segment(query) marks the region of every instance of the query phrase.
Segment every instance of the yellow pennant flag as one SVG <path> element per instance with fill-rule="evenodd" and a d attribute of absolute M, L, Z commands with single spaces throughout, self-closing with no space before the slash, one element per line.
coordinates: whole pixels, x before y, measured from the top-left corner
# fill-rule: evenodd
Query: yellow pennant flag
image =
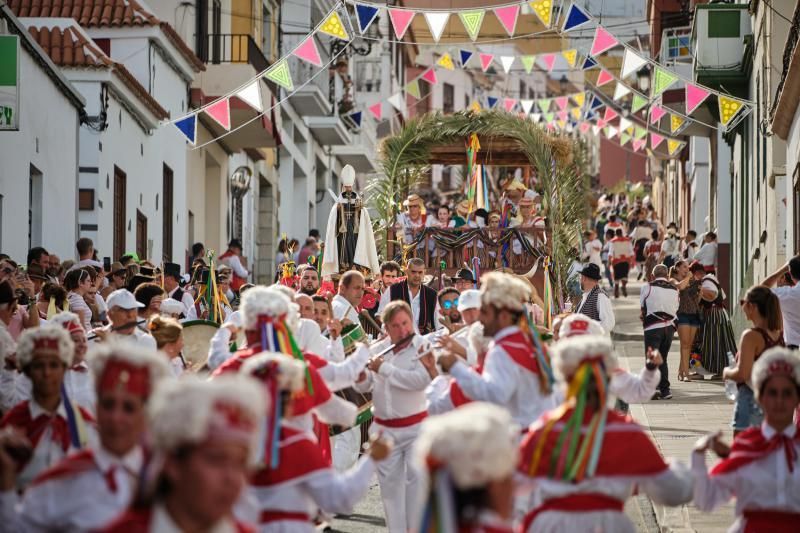
<path fill-rule="evenodd" d="M 679 130 L 686 120 L 678 115 L 672 114 L 670 116 L 670 125 L 671 133 L 675 134 L 674 133 Z"/>
<path fill-rule="evenodd" d="M 667 143 L 668 147 L 668 151 L 669 155 L 674 155 L 682 147 L 684 143 L 678 140 L 674 139 L 668 139 Z"/>
<path fill-rule="evenodd" d="M 321 32 L 343 40 L 349 40 L 349 37 L 337 12 L 333 11 L 322 25 L 319 31 Z"/>
<path fill-rule="evenodd" d="M 582 110 L 581 109 L 576 107 L 571 109 L 571 113 L 574 119 L 579 120 L 581 117 Z"/>
<path fill-rule="evenodd" d="M 569 65 L 569 66 L 574 68 L 576 63 L 577 53 L 577 49 L 566 50 L 562 51 L 562 55 Z"/>
<path fill-rule="evenodd" d="M 454 70 L 454 64 L 451 57 L 449 53 L 445 53 L 437 62 L 438 65 L 448 70 Z"/>
<path fill-rule="evenodd" d="M 572 98 L 578 106 L 582 108 L 585 102 L 585 93 L 581 92 L 575 94 L 574 95 L 573 93 Z"/>
<path fill-rule="evenodd" d="M 470 109 L 475 112 L 477 113 L 477 112 L 481 111 L 481 107 L 477 100 L 473 100 L 472 104 L 470 105 Z"/>
<path fill-rule="evenodd" d="M 552 19 L 552 10 L 553 4 L 552 0 L 536 0 L 529 3 L 534 12 L 544 25 L 548 27 L 551 25 Z"/>
<path fill-rule="evenodd" d="M 741 101 L 726 97 L 722 95 L 718 95 L 718 102 L 720 118 L 721 123 L 726 126 L 734 117 L 743 106 Z"/>

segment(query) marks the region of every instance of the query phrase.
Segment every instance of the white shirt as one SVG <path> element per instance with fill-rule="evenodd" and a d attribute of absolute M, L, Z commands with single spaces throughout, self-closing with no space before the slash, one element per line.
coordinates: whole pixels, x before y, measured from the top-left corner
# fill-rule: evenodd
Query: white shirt
<path fill-rule="evenodd" d="M 190 309 L 194 308 L 194 299 L 191 294 L 184 290 L 181 300 L 180 300 L 184 307 L 184 316 L 188 315 Z M 176 287 L 176 288 L 169 292 L 168 295 L 169 298 L 174 298 L 173 294 L 174 295 L 180 287 Z"/>
<path fill-rule="evenodd" d="M 82 296 L 77 293 L 70 291 L 67 298 L 69 305 L 70 311 L 74 313 L 80 317 L 81 324 L 86 332 L 91 331 L 92 327 L 91 325 L 92 311 Z"/>
<path fill-rule="evenodd" d="M 615 316 L 611 302 L 607 295 L 602 290 L 598 293 L 597 302 L 597 307 L 599 315 L 599 321 L 606 332 L 610 335 L 615 325 Z M 580 312 L 580 310 L 584 304 L 589 293 L 589 291 L 582 293 L 581 301 L 577 308 L 577 312 Z"/>
<path fill-rule="evenodd" d="M 82 407 L 91 413 L 95 414 L 96 395 L 93 377 L 85 362 L 81 362 L 64 372 L 64 385 L 68 396 L 72 403 Z M 32 387 L 30 380 L 24 373 L 14 370 L 3 369 L 0 373 L 0 391 L 2 391 L 2 402 L 0 406 L 5 412 L 20 402 L 31 399 Z M 84 368 L 84 371 L 78 371 L 76 367 Z"/>
<path fill-rule="evenodd" d="M 679 294 L 678 290 L 673 290 L 649 284 L 647 284 L 641 287 L 640 296 L 640 307 L 646 307 L 647 315 L 653 315 L 657 313 L 665 313 L 673 317 L 676 316 L 679 305 Z M 644 327 L 644 331 L 661 328 L 674 324 L 674 318 L 670 320 L 662 320 Z M 665 278 L 661 277 L 653 280 L 669 283 Z"/>
<path fill-rule="evenodd" d="M 242 278 L 247 278 L 249 275 L 249 273 L 243 266 L 238 255 L 233 255 L 225 258 L 221 260 L 222 263 L 230 267 L 236 275 Z"/>
<path fill-rule="evenodd" d="M 140 347 L 154 351 L 157 350 L 157 344 L 155 339 L 149 334 L 143 331 L 138 327 L 134 327 L 133 333 L 129 335 L 120 334 L 115 332 L 109 334 L 115 339 L 133 343 Z M 99 336 L 98 338 L 91 340 L 90 343 L 95 343 L 100 341 Z M 108 331 L 112 326 L 108 326 L 102 329 Z"/>
<path fill-rule="evenodd" d="M 594 239 L 590 241 L 587 241 L 584 245 L 584 252 L 588 257 L 588 262 L 595 264 L 599 267 L 602 267 L 602 262 L 601 253 L 603 245 L 598 239 Z"/>
<path fill-rule="evenodd" d="M 334 318 L 341 320 L 347 319 L 354 324 L 360 324 L 359 316 L 354 306 L 342 296 L 337 293 L 332 299 L 331 304 Z"/>
<path fill-rule="evenodd" d="M 666 257 L 675 256 L 679 255 L 679 249 L 680 241 L 675 237 L 668 237 L 663 240 L 661 247 L 661 251 Z"/>
<path fill-rule="evenodd" d="M 409 293 L 411 300 L 410 305 L 412 312 L 412 320 L 415 333 L 419 333 L 419 319 L 420 315 L 422 287 L 421 286 L 415 295 L 412 295 L 409 287 Z M 385 308 L 391 301 L 391 295 L 390 290 L 388 286 L 381 296 L 378 309 L 378 315 L 382 314 Z M 434 329 L 438 330 L 442 327 L 438 319 L 440 315 L 439 311 L 440 311 L 438 302 L 437 300 L 434 313 Z"/>
<path fill-rule="evenodd" d="M 783 320 L 784 338 L 786 345 L 800 346 L 800 283 L 793 286 L 774 287 L 770 290 L 779 298 Z"/>
<path fill-rule="evenodd" d="M 705 266 L 713 266 L 716 264 L 717 256 L 717 250 L 718 246 L 717 242 L 710 242 L 702 245 L 702 247 L 694 254 L 694 260 Z"/>

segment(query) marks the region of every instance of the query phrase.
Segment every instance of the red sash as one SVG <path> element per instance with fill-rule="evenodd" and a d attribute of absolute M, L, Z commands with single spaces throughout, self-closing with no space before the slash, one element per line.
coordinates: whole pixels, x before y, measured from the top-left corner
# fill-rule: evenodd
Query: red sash
<path fill-rule="evenodd" d="M 300 512 L 279 511 L 271 510 L 266 510 L 261 512 L 259 521 L 262 524 L 279 521 L 290 521 L 311 522 L 310 518 L 307 514 Z"/>
<path fill-rule="evenodd" d="M 474 401 L 465 394 L 456 380 L 452 380 L 450 383 L 449 391 L 451 402 L 455 408 Z M 480 375 L 484 369 L 482 364 L 479 364 L 472 368 Z"/>
<path fill-rule="evenodd" d="M 151 524 L 153 511 L 151 507 L 146 508 L 128 509 L 109 524 L 97 530 L 97 533 L 151 533 Z M 234 520 L 235 529 L 237 533 L 256 533 L 254 528 L 241 522 Z"/>
<path fill-rule="evenodd" d="M 624 502 L 602 494 L 592 493 L 578 493 L 557 498 L 547 500 L 527 514 L 523 520 L 521 530 L 523 533 L 527 531 L 533 523 L 536 517 L 541 513 L 549 511 L 558 511 L 580 513 L 598 511 L 613 511 L 622 512 L 624 508 Z"/>
<path fill-rule="evenodd" d="M 412 415 L 401 418 L 388 419 L 374 418 L 374 422 L 389 428 L 399 428 L 408 427 L 422 422 L 428 415 L 427 411 L 423 411 Z"/>
<path fill-rule="evenodd" d="M 743 515 L 746 520 L 744 533 L 761 533 L 769 531 L 771 533 L 793 533 L 797 532 L 800 521 L 800 513 L 772 510 L 744 510 Z"/>
<path fill-rule="evenodd" d="M 764 437 L 760 427 L 751 427 L 735 437 L 728 457 L 718 462 L 710 471 L 711 476 L 729 473 L 760 459 L 782 448 L 785 455 L 789 471 L 793 471 L 797 458 L 795 443 L 800 443 L 800 428 L 792 439 L 782 434 L 777 434 L 768 440 Z"/>

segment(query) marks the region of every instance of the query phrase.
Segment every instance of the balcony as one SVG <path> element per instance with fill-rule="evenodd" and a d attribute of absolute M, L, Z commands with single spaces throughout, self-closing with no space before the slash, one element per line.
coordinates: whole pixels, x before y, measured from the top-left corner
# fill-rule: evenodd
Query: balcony
<path fill-rule="evenodd" d="M 319 68 L 304 62 L 300 61 L 291 63 L 291 74 L 296 86 L 293 94 L 289 96 L 289 100 L 296 111 L 302 116 L 330 116 L 332 112 L 332 106 L 330 100 L 330 75 L 327 68 L 321 72 Z M 323 66 L 327 64 L 330 59 L 328 51 L 325 47 L 319 45 L 318 49 Z M 284 43 L 284 48 L 288 50 L 299 44 L 290 41 Z M 305 85 L 299 86 L 309 79 Z"/>
<path fill-rule="evenodd" d="M 376 159 L 376 136 L 375 125 L 373 121 L 370 117 L 362 116 L 361 127 L 351 129 L 351 140 L 350 144 L 342 146 L 336 146 L 332 148 L 332 154 L 336 157 L 344 164 L 351 164 L 358 173 L 374 173 L 378 171 L 378 165 Z"/>
<path fill-rule="evenodd" d="M 753 41 L 748 4 L 706 4 L 697 6 L 692 28 L 692 45 L 694 78 L 698 83 L 745 98 L 748 94 L 749 76 L 751 68 Z"/>
<path fill-rule="evenodd" d="M 661 64 L 670 66 L 672 70 L 687 79 L 692 79 L 692 63 L 693 59 L 692 55 L 691 40 L 692 31 L 691 26 L 668 28 L 662 32 L 662 36 L 659 60 Z"/>

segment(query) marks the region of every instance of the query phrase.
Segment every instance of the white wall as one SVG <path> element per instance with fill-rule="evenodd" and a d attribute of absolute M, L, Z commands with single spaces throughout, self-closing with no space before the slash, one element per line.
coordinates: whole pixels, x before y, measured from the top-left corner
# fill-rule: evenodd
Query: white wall
<path fill-rule="evenodd" d="M 800 106 L 795 113 L 789 133 L 786 145 L 786 169 L 787 177 L 785 181 L 785 193 L 788 200 L 788 204 L 792 205 L 794 176 L 795 170 L 800 162 Z M 787 243 L 794 243 L 796 239 L 796 234 L 800 229 L 793 226 L 793 211 L 787 210 L 785 221 Z M 787 250 L 787 252 L 793 252 L 793 250 Z M 793 206 L 796 208 L 800 206 Z"/>
<path fill-rule="evenodd" d="M 24 263 L 28 249 L 28 218 L 30 165 L 34 165 L 42 175 L 43 187 L 41 212 L 34 215 L 41 218 L 42 235 L 41 242 L 33 242 L 33 246 L 40 245 L 63 258 L 72 258 L 77 237 L 77 133 L 79 125 L 78 111 L 57 87 L 25 48 L 20 44 L 20 88 L 19 131 L 0 132 L 0 192 L 2 199 L 2 219 L 0 223 L 0 250 Z M 41 112 L 44 105 L 48 112 Z"/>
<path fill-rule="evenodd" d="M 690 159 L 688 163 L 688 174 L 691 180 L 691 199 L 689 227 L 697 231 L 698 235 L 710 230 L 708 226 L 709 208 L 709 163 L 710 149 L 709 140 L 704 137 L 690 137 Z"/>

